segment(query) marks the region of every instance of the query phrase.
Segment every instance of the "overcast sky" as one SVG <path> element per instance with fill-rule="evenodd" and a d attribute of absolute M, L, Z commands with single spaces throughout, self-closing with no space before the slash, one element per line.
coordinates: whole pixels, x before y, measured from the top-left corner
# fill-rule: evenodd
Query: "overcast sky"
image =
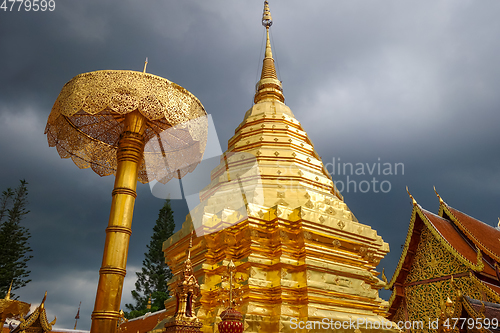
<path fill-rule="evenodd" d="M 378 0 L 321 1 L 271 0 L 273 50 L 287 103 L 308 134 L 325 164 L 334 159 L 354 163 L 404 163 L 404 174 L 392 175 L 375 174 L 376 180 L 390 182 L 389 193 L 343 191 L 345 201 L 361 223 L 373 226 L 392 249 L 381 263 L 390 278 L 399 258 L 406 235 L 412 207 L 405 189 L 406 185 L 423 208 L 437 213 L 438 201 L 433 191 L 433 185 L 448 204 L 491 225 L 497 225 L 500 196 L 500 60 L 500 2 L 493 0 L 455 0 L 421 1 Z M 72 328 L 78 305 L 82 300 L 81 318 L 77 327 L 89 330 L 110 205 L 114 177 L 100 177 L 89 169 L 79 170 L 71 160 L 61 160 L 55 148 L 49 148 L 43 132 L 51 108 L 63 85 L 77 74 L 104 69 L 125 69 L 142 71 L 145 57 L 149 57 L 148 72 L 168 79 L 186 88 L 198 97 L 212 117 L 223 149 L 252 103 L 255 84 L 260 73 L 265 30 L 260 24 L 264 1 L 164 0 L 126 1 L 57 0 L 54 12 L 0 11 L 0 190 L 17 186 L 19 178 L 29 181 L 29 214 L 23 223 L 30 229 L 33 258 L 29 263 L 32 283 L 16 292 L 23 301 L 38 304 L 48 290 L 46 305 L 50 321 L 56 314 L 59 328 Z M 122 306 L 131 300 L 130 294 L 157 216 L 163 201 L 151 195 L 148 185 L 139 185 Z M 173 201 L 177 227 L 184 221 L 187 210 L 185 202 Z M 350 179 L 358 183 L 374 177 L 353 175 Z M 335 175 L 334 180 L 346 181 L 346 175 Z"/>

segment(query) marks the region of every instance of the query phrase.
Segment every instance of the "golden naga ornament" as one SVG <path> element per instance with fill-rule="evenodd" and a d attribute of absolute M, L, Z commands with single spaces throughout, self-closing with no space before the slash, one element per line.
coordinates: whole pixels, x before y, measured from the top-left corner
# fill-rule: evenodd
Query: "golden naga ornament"
<path fill-rule="evenodd" d="M 207 137 L 207 125 L 206 112 L 197 98 L 183 88 L 163 78 L 143 72 L 108 70 L 77 75 L 64 86 L 53 107 L 45 131 L 50 146 L 55 146 L 62 158 L 71 158 L 79 168 L 91 168 L 101 176 L 116 174 L 111 208 L 94 310 L 92 316 L 91 333 L 115 333 L 120 316 L 119 312 L 127 259 L 137 181 L 144 183 L 154 180 L 165 183 L 174 177 L 180 178 L 193 170 L 202 159 Z"/>

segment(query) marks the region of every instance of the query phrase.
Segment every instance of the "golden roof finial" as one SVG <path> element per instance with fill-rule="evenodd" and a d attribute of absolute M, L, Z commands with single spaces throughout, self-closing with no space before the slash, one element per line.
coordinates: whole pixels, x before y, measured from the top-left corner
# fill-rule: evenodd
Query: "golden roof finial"
<path fill-rule="evenodd" d="M 10 300 L 12 286 L 13 284 L 13 280 L 12 280 L 7 293 L 4 299 L 6 300 Z"/>
<path fill-rule="evenodd" d="M 46 300 L 47 294 L 47 290 L 44 295 L 44 297 L 40 305 L 40 308 L 43 309 L 44 307 L 44 303 Z"/>
<path fill-rule="evenodd" d="M 406 188 L 407 192 L 410 197 L 412 201 L 413 206 L 416 206 L 418 204 L 416 200 L 414 198 L 409 191 L 408 186 L 406 186 Z"/>
<path fill-rule="evenodd" d="M 143 73 L 146 73 L 146 70 L 148 62 L 148 58 L 147 56 L 145 62 L 144 66 Z"/>
<path fill-rule="evenodd" d="M 498 221 L 497 228 L 499 228 L 500 230 L 500 217 L 498 217 Z"/>
<path fill-rule="evenodd" d="M 256 93 L 254 99 L 254 103 L 257 103 L 262 100 L 267 99 L 276 100 L 284 102 L 284 96 L 282 92 L 282 88 L 281 81 L 278 80 L 274 63 L 270 40 L 269 29 L 273 22 L 268 2 L 267 0 L 264 3 L 264 10 L 262 20 L 262 24 L 266 29 L 266 45 L 265 56 L 263 62 L 261 77 L 260 81 L 256 84 Z"/>
<path fill-rule="evenodd" d="M 434 185 L 434 191 L 437 196 L 439 200 L 440 204 L 443 204 L 444 202 L 438 193 Z"/>
<path fill-rule="evenodd" d="M 148 299 L 147 308 L 148 309 L 150 310 L 151 309 L 152 299 L 152 294 L 150 294 Z"/>
<path fill-rule="evenodd" d="M 381 277 L 383 282 L 384 280 L 384 283 L 388 284 L 388 280 L 386 276 L 385 275 L 385 268 L 383 268 L 382 270 L 382 274 Z"/>

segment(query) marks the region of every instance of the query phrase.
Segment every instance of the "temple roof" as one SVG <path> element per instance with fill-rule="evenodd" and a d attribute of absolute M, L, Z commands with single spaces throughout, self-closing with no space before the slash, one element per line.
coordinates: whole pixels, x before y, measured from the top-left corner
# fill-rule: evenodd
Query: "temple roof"
<path fill-rule="evenodd" d="M 396 283 L 403 284 L 412 265 L 420 238 L 422 228 L 425 226 L 431 231 L 438 241 L 446 248 L 463 264 L 475 271 L 480 271 L 485 262 L 482 257 L 479 266 L 477 259 L 477 253 L 470 243 L 465 239 L 461 235 L 451 222 L 422 208 L 418 203 L 413 209 L 411 220 L 405 244 L 396 270 L 391 280 L 388 284 L 387 288 L 392 288 Z M 487 265 L 489 269 L 488 272 L 494 275 L 495 273 L 491 266 Z"/>
<path fill-rule="evenodd" d="M 52 331 L 52 327 L 56 322 L 56 318 L 50 324 L 47 319 L 45 307 L 45 303 L 47 292 L 45 292 L 44 298 L 39 306 L 30 314 L 21 320 L 20 324 L 11 332 L 14 333 L 23 332 L 29 329 L 29 332 L 37 332 L 44 333 Z"/>
<path fill-rule="evenodd" d="M 479 300 L 466 296 L 461 299 L 461 303 L 464 310 L 466 311 L 470 318 L 487 318 L 491 320 L 493 318 L 500 318 L 500 304 L 493 303 Z M 493 329 L 493 325 L 491 325 L 490 329 L 485 332 L 500 332 L 500 327 Z"/>
<path fill-rule="evenodd" d="M 449 219 L 466 235 L 468 239 L 476 245 L 489 256 L 496 261 L 500 263 L 500 230 L 497 229 L 462 212 L 449 206 L 443 201 L 441 201 L 439 215 Z"/>
<path fill-rule="evenodd" d="M 477 249 L 461 235 L 451 221 L 445 219 L 428 211 L 422 209 L 422 211 L 425 216 L 442 238 L 443 243 L 451 252 L 455 252 L 456 257 L 461 261 L 465 263 L 466 266 L 475 270 L 480 269 L 481 266 L 485 266 L 485 262 L 484 259 L 480 258 L 478 263 L 478 256 Z M 489 273 L 495 274 L 494 270 L 488 265 L 486 265 Z"/>
<path fill-rule="evenodd" d="M 413 202 L 413 208 L 406 240 L 398 265 L 392 278 L 385 289 L 392 289 L 393 293 L 390 300 L 390 312 L 398 307 L 403 296 L 401 288 L 404 284 L 412 266 L 420 239 L 422 228 L 427 227 L 433 235 L 456 259 L 470 270 L 471 277 L 491 294 L 494 294 L 494 298 L 500 300 L 500 284 L 495 267 L 496 258 L 500 252 L 500 231 L 449 206 L 438 196 L 440 203 L 439 216 L 424 209 L 411 197 Z"/>

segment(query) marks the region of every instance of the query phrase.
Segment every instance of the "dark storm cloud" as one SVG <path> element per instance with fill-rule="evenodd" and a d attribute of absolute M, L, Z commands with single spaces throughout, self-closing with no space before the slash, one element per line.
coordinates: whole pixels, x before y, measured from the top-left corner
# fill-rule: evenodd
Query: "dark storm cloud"
<path fill-rule="evenodd" d="M 371 225 L 391 245 L 391 252 L 381 264 L 389 277 L 397 263 L 410 219 L 411 206 L 405 190 L 406 185 L 424 208 L 437 212 L 438 202 L 432 190 L 434 185 L 449 204 L 492 225 L 496 224 L 500 194 L 499 149 L 500 67 L 498 63 L 500 23 L 496 18 L 500 5 L 493 1 L 479 3 L 465 0 L 404 2 L 398 1 L 315 1 L 310 3 L 273 0 L 270 4 L 275 24 L 272 28 L 273 50 L 288 104 L 307 132 L 325 163 L 340 158 L 344 162 L 373 164 L 378 161 L 405 164 L 404 174 L 378 178 L 391 182 L 390 193 L 343 192 L 345 200 L 361 223 Z M 38 303 L 48 289 L 47 307 L 51 318 L 58 315 L 58 327 L 72 328 L 78 303 L 83 301 L 79 328 L 89 328 L 110 203 L 113 177 L 100 178 L 90 170 L 80 170 L 69 160 L 61 160 L 55 149 L 48 147 L 43 132 L 48 114 L 63 85 L 78 73 L 104 69 L 142 70 L 144 58 L 149 57 L 148 72 L 170 79 L 194 93 L 212 115 L 223 150 L 252 103 L 254 86 L 259 74 L 262 59 L 263 29 L 260 25 L 262 1 L 65 1 L 57 1 L 55 12 L 0 12 L 0 89 L 1 189 L 16 186 L 18 179 L 26 178 L 29 182 L 31 212 L 25 221 L 31 232 L 34 257 L 30 263 L 32 283 L 17 293 L 27 302 Z M 147 185 L 139 185 L 129 254 L 128 269 L 122 304 L 131 301 L 130 293 L 162 201 L 152 196 Z M 185 202 L 174 201 L 177 226 L 183 222 L 187 211 Z M 336 175 L 333 180 L 345 180 L 345 175 Z"/>

